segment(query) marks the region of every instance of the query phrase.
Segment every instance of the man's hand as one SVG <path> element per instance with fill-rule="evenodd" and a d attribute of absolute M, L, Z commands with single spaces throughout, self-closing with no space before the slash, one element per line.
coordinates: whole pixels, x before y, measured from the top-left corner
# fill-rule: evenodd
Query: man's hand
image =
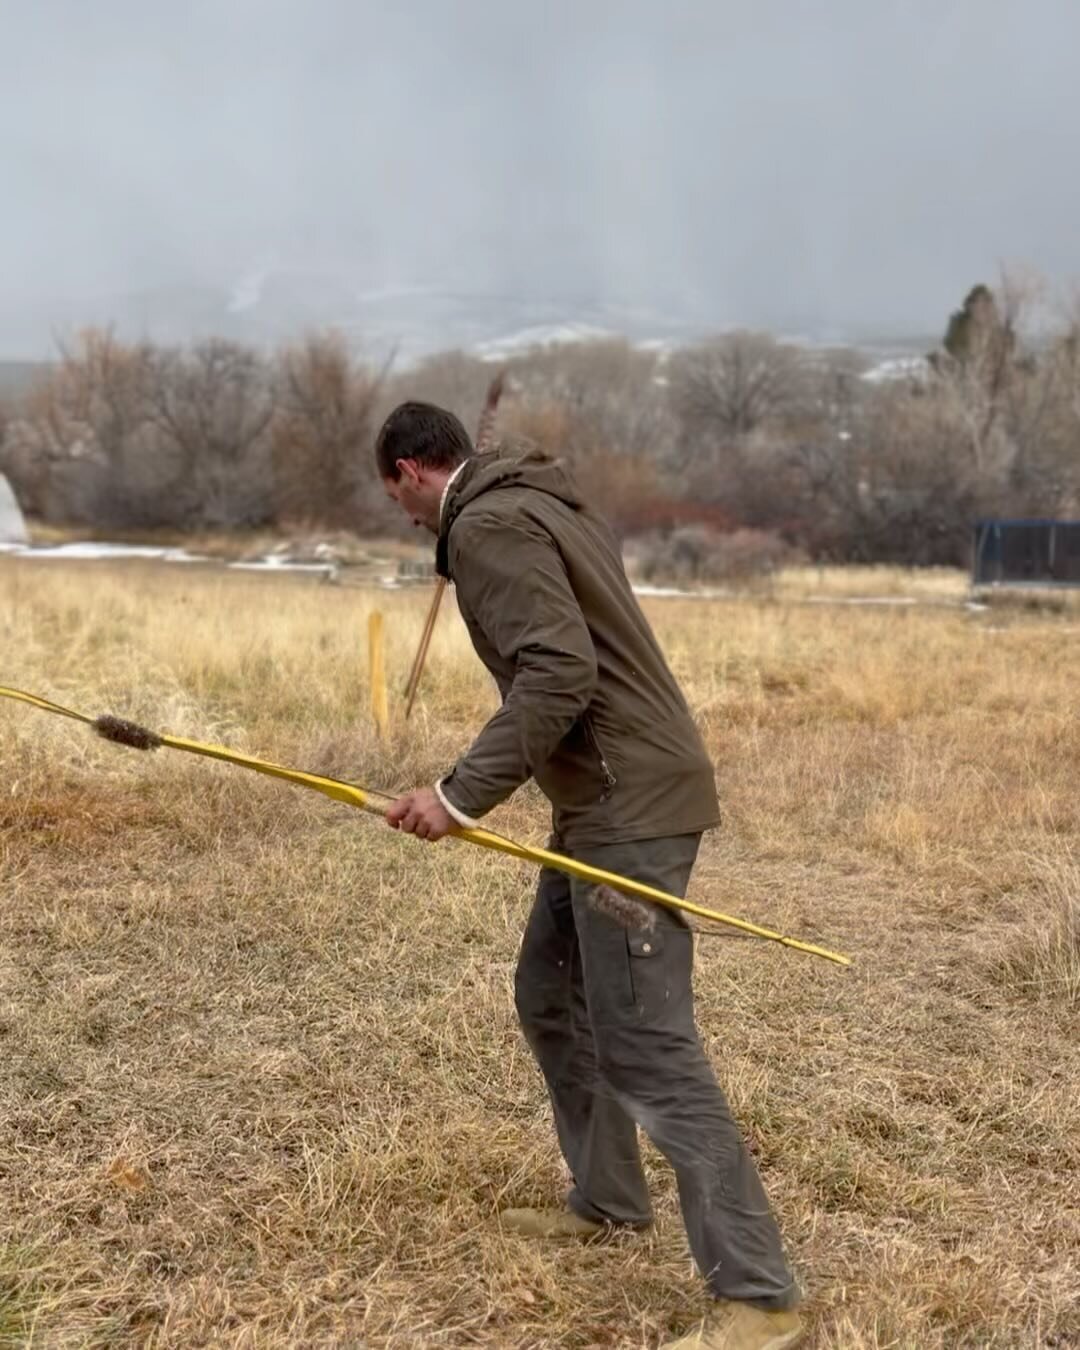
<path fill-rule="evenodd" d="M 436 842 L 455 829 L 455 823 L 439 799 L 433 788 L 420 788 L 402 796 L 392 803 L 387 812 L 386 821 L 393 828 L 402 830 L 432 842 Z"/>

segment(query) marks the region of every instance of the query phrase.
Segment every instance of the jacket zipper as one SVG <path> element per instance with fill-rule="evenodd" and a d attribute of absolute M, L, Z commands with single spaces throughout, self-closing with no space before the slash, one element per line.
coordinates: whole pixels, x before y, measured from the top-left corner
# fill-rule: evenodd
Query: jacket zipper
<path fill-rule="evenodd" d="M 598 759 L 601 771 L 601 780 L 602 784 L 601 801 L 609 799 L 617 782 L 617 778 L 613 773 L 608 763 L 601 747 L 590 716 L 585 714 L 582 720 L 587 739 Z"/>

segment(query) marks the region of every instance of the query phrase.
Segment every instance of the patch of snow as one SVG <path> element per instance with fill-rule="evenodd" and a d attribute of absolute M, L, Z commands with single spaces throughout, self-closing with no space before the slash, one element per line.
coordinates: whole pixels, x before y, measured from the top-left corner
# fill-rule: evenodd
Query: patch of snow
<path fill-rule="evenodd" d="M 633 343 L 635 349 L 644 353 L 653 353 L 660 364 L 666 363 L 676 351 L 685 345 L 685 340 L 671 337 L 662 337 L 639 340 Z"/>
<path fill-rule="evenodd" d="M 539 324 L 524 328 L 515 333 L 474 344 L 472 354 L 482 361 L 495 362 L 506 360 L 533 349 L 614 339 L 619 336 L 611 330 L 580 322 L 570 322 L 561 324 Z"/>
<path fill-rule="evenodd" d="M 256 560 L 235 562 L 227 564 L 229 569 L 234 570 L 303 573 L 331 575 L 337 572 L 337 565 L 332 563 L 311 563 L 292 561 L 285 555 L 275 553 Z"/>
<path fill-rule="evenodd" d="M 634 584 L 632 588 L 634 595 L 651 598 L 664 597 L 678 597 L 685 596 L 689 593 L 679 588 L 658 586 L 650 584 Z"/>
<path fill-rule="evenodd" d="M 907 596 L 836 597 L 819 595 L 808 597 L 808 603 L 815 604 L 868 605 L 899 606 L 910 606 L 919 603 L 915 597 Z"/>
<path fill-rule="evenodd" d="M 170 562 L 199 562 L 208 560 L 181 548 L 120 544 L 95 541 L 79 541 L 66 544 L 5 548 L 5 552 L 34 559 L 88 561 L 123 559 L 153 559 Z"/>
<path fill-rule="evenodd" d="M 713 599 L 729 596 L 733 593 L 727 590 L 711 588 L 701 589 L 690 589 L 634 583 L 632 587 L 634 595 L 646 598 L 676 598 Z"/>
<path fill-rule="evenodd" d="M 860 378 L 868 383 L 879 384 L 906 380 L 910 381 L 923 382 L 928 379 L 930 372 L 930 364 L 924 356 L 910 356 L 889 358 L 880 362 L 863 373 Z"/>
<path fill-rule="evenodd" d="M 86 561 L 146 560 L 184 564 L 196 563 L 215 564 L 229 570 L 274 574 L 306 574 L 336 581 L 342 574 L 342 566 L 336 561 L 314 562 L 295 559 L 286 552 L 277 551 L 256 559 L 223 563 L 217 559 L 191 553 L 182 548 L 123 544 L 98 541 L 77 541 L 72 543 L 35 547 L 31 545 L 0 544 L 0 556 L 51 560 Z M 723 588 L 692 589 L 635 582 L 631 590 L 640 598 L 674 598 L 707 600 L 733 597 L 737 592 Z M 801 603 L 829 605 L 907 607 L 923 603 L 938 604 L 951 602 L 922 601 L 912 596 L 835 596 L 817 595 L 808 597 Z M 400 575 L 386 574 L 376 577 L 364 577 L 362 584 L 397 590 L 409 585 Z M 989 606 L 974 601 L 958 602 L 971 612 L 981 612 Z M 322 554 L 321 545 L 315 552 Z"/>

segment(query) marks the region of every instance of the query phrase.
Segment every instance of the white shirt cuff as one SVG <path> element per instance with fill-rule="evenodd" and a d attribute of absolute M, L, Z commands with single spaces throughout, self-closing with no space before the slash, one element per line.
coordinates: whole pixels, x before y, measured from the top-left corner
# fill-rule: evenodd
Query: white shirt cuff
<path fill-rule="evenodd" d="M 434 786 L 434 790 L 442 805 L 458 825 L 467 828 L 475 829 L 480 827 L 479 821 L 466 815 L 449 800 L 442 788 L 442 783 L 437 781 Z"/>

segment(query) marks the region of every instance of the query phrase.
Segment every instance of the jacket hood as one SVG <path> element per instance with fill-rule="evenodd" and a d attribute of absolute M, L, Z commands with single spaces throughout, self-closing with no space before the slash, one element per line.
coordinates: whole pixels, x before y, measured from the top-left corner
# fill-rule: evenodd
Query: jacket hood
<path fill-rule="evenodd" d="M 444 505 L 438 538 L 436 564 L 439 575 L 447 576 L 447 542 L 452 525 L 464 509 L 484 495 L 509 488 L 530 488 L 556 498 L 575 510 L 582 509 L 584 502 L 568 468 L 563 461 L 552 458 L 536 447 L 506 444 L 472 456 L 451 485 Z"/>

